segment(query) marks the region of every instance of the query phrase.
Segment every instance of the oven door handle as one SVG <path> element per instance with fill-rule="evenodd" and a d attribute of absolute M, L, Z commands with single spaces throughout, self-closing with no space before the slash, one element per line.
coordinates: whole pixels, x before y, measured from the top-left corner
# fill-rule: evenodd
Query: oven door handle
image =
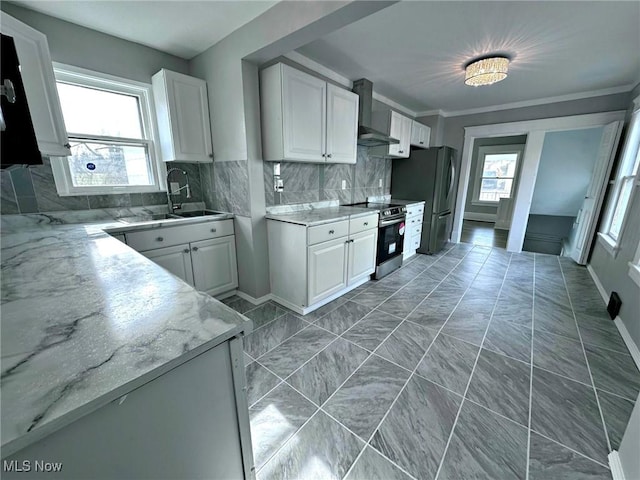
<path fill-rule="evenodd" d="M 379 226 L 382 227 L 391 225 L 403 222 L 405 221 L 405 217 L 397 219 L 394 220 L 382 221 L 379 222 Z"/>

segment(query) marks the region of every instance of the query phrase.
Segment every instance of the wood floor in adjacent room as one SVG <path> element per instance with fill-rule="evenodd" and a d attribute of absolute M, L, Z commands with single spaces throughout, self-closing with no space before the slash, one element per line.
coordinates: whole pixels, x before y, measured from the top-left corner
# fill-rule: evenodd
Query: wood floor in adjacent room
<path fill-rule="evenodd" d="M 494 225 L 493 223 L 468 220 L 463 220 L 463 227 L 460 241 L 464 243 L 502 248 L 506 248 L 508 235 L 508 230 L 494 229 Z"/>

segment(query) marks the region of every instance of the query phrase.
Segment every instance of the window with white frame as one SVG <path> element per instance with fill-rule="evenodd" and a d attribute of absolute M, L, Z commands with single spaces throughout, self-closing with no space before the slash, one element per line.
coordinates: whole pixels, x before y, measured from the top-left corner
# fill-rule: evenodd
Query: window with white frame
<path fill-rule="evenodd" d="M 478 148 L 478 158 L 476 175 L 472 203 L 477 204 L 497 205 L 501 198 L 510 198 L 513 193 L 516 180 L 516 173 L 518 168 L 518 164 L 522 153 L 522 146 L 501 145 L 499 146 L 483 146 Z"/>
<path fill-rule="evenodd" d="M 54 69 L 57 88 L 71 148 L 71 156 L 51 159 L 58 193 L 62 195 L 73 195 L 157 192 L 164 189 L 164 164 L 156 159 L 154 151 L 154 134 L 151 85 L 140 83 L 82 69 L 56 65 Z"/>
<path fill-rule="evenodd" d="M 640 96 L 634 100 L 634 111 L 630 121 L 628 131 L 623 148 L 615 178 L 612 185 L 602 231 L 599 236 L 604 240 L 605 247 L 612 253 L 617 252 L 626 221 L 629 215 L 634 193 L 638 185 L 638 173 L 640 169 Z"/>

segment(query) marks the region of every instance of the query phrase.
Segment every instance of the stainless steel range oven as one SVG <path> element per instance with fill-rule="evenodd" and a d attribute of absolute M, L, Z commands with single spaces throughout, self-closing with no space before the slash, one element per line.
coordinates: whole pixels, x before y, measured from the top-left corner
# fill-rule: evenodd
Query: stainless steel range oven
<path fill-rule="evenodd" d="M 362 207 L 379 211 L 378 238 L 376 264 L 376 270 L 373 276 L 374 279 L 379 279 L 387 275 L 402 265 L 402 258 L 405 229 L 406 207 L 402 205 L 385 204 L 368 202 L 351 205 L 353 206 Z"/>

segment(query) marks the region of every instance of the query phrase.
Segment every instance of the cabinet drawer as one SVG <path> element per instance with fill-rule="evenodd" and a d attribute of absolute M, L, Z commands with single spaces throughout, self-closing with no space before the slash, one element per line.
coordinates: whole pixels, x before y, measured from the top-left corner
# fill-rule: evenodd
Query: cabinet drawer
<path fill-rule="evenodd" d="M 411 228 L 417 225 L 422 225 L 423 220 L 422 216 L 415 216 L 413 217 L 407 217 L 406 222 L 407 228 Z"/>
<path fill-rule="evenodd" d="M 345 220 L 339 222 L 329 223 L 308 228 L 308 245 L 312 245 L 348 235 L 349 231 L 349 220 Z"/>
<path fill-rule="evenodd" d="M 411 225 L 408 230 L 409 237 L 410 236 L 416 236 L 420 237 L 422 232 L 422 223 L 420 223 L 416 225 Z"/>
<path fill-rule="evenodd" d="M 420 234 L 410 237 L 410 250 L 417 250 L 420 246 L 421 238 Z"/>
<path fill-rule="evenodd" d="M 424 212 L 424 204 L 414 205 L 416 204 L 407 206 L 407 218 L 414 216 L 418 216 L 423 214 Z"/>
<path fill-rule="evenodd" d="M 126 234 L 127 244 L 136 250 L 140 251 L 177 245 L 202 240 L 220 237 L 234 234 L 233 220 L 231 219 L 209 222 L 170 227 L 156 228 L 147 230 L 128 232 Z"/>
<path fill-rule="evenodd" d="M 353 234 L 372 229 L 377 228 L 378 224 L 378 213 L 369 215 L 355 218 L 351 218 L 349 221 L 349 233 Z"/>

